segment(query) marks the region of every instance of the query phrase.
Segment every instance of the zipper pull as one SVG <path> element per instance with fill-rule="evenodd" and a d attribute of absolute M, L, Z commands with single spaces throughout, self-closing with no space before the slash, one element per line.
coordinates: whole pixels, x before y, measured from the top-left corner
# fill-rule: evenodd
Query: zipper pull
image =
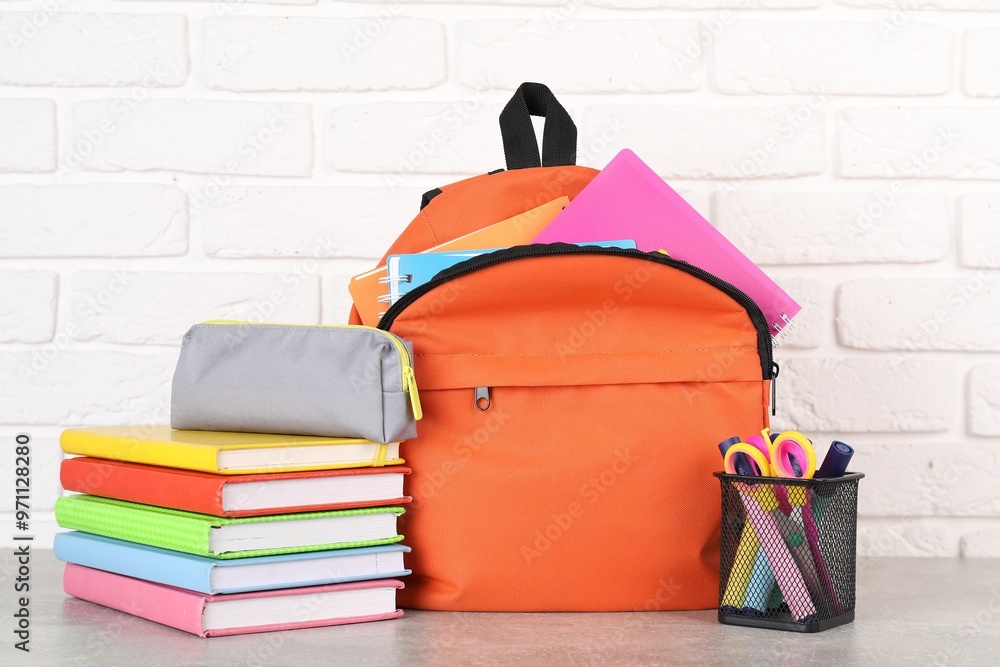
<path fill-rule="evenodd" d="M 404 373 L 406 376 L 407 392 L 409 395 L 412 410 L 415 420 L 422 419 L 423 414 L 414 372 L 411 366 L 404 366 Z"/>
<path fill-rule="evenodd" d="M 776 380 L 779 374 L 780 368 L 776 362 L 772 362 L 771 394 L 771 415 L 776 416 Z"/>
<path fill-rule="evenodd" d="M 475 390 L 475 405 L 478 410 L 485 411 L 489 409 L 491 404 L 490 389 L 489 387 L 477 387 Z"/>

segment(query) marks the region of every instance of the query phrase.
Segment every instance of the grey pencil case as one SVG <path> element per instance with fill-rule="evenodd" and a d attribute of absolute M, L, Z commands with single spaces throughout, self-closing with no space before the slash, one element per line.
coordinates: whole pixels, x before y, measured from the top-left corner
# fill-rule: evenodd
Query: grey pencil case
<path fill-rule="evenodd" d="M 173 377 L 171 400 L 171 427 L 181 429 L 310 435 L 347 438 L 362 438 L 381 443 L 396 442 L 416 437 L 416 422 L 422 415 L 411 361 L 413 357 L 412 344 L 388 332 L 364 326 L 283 325 L 217 320 L 194 325 L 183 337 L 179 360 Z"/>

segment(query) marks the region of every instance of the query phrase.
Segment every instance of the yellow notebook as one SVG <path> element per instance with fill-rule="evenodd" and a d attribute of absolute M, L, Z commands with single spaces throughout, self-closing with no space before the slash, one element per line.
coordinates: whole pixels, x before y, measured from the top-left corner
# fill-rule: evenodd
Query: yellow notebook
<path fill-rule="evenodd" d="M 564 196 L 520 214 L 423 251 L 429 252 L 472 250 L 482 248 L 503 248 L 531 242 L 569 203 L 569 198 Z M 369 326 L 377 326 L 379 318 L 389 305 L 389 290 L 386 282 L 388 278 L 386 265 L 381 266 L 353 277 L 348 287 L 363 324 Z"/>
<path fill-rule="evenodd" d="M 167 425 L 142 426 L 100 427 L 69 429 L 63 432 L 59 441 L 64 453 L 120 461 L 223 474 L 252 474 L 379 466 L 400 464 L 404 462 L 399 456 L 399 443 L 382 444 L 362 439 L 348 439 L 306 436 L 184 430 L 174 430 Z"/>

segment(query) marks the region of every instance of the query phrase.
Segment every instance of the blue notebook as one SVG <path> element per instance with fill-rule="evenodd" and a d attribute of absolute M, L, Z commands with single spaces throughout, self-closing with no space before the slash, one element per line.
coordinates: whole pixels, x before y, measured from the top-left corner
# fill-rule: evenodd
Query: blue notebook
<path fill-rule="evenodd" d="M 403 554 L 410 551 L 409 547 L 396 544 L 383 546 L 225 560 L 208 558 L 75 531 L 56 535 L 54 546 L 56 558 L 62 561 L 207 594 L 247 592 L 386 578 L 394 578 L 411 574 L 403 565 Z"/>
<path fill-rule="evenodd" d="M 389 284 L 389 303 L 393 304 L 408 292 L 430 281 L 440 272 L 468 259 L 499 250 L 498 248 L 476 250 L 435 252 L 391 255 L 387 260 L 387 276 L 384 280 Z M 590 243 L 581 243 L 577 245 L 636 249 L 636 243 L 631 240 L 616 240 Z"/>

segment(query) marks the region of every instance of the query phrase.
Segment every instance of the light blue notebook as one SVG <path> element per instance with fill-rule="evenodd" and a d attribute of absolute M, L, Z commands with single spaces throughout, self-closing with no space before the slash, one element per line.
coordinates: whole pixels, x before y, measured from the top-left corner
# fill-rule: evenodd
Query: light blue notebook
<path fill-rule="evenodd" d="M 56 534 L 54 548 L 56 558 L 62 561 L 207 594 L 247 592 L 386 578 L 394 578 L 411 574 L 403 565 L 403 554 L 410 551 L 409 547 L 397 544 L 382 546 L 225 560 L 208 558 L 104 537 L 78 531 Z"/>
<path fill-rule="evenodd" d="M 501 249 L 497 248 L 461 251 L 429 252 L 424 253 L 391 255 L 387 260 L 387 278 L 383 279 L 389 286 L 389 303 L 393 304 L 408 292 L 430 281 L 440 272 L 466 260 Z M 630 239 L 577 244 L 585 246 L 597 246 L 630 249 L 636 249 L 636 243 Z"/>

